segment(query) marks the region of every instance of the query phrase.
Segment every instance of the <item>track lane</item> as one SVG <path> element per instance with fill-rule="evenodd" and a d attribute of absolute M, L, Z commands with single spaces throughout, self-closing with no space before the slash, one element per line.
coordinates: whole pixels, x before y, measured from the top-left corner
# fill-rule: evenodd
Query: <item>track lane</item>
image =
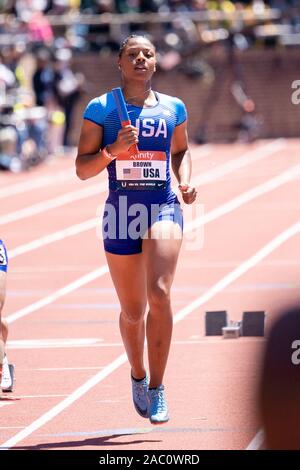
<path fill-rule="evenodd" d="M 171 439 L 170 443 L 172 440 L 172 436 L 174 435 L 176 436 L 176 440 L 178 440 L 180 439 L 180 442 L 182 442 L 182 436 L 187 435 L 188 435 L 188 431 L 184 431 L 182 427 L 180 429 L 179 427 L 179 431 L 175 432 L 174 430 L 169 432 L 170 436 L 168 434 L 168 443 L 170 438 Z M 232 259 L 228 258 L 224 260 L 223 261 L 220 257 L 218 262 L 222 263 L 222 260 L 224 264 L 228 263 L 227 264 L 231 262 L 232 264 Z M 179 287 L 180 287 L 179 291 L 180 291 L 180 299 L 177 300 L 179 300 L 183 298 L 183 291 L 185 286 L 180 285 Z M 255 430 L 254 428 L 253 430 L 251 426 L 251 432 L 250 432 L 249 428 L 247 431 L 248 435 L 250 435 L 249 441 L 251 437 L 251 433 L 252 431 L 252 436 L 255 432 Z M 161 431 L 162 437 L 162 442 L 166 442 L 165 438 L 166 434 L 164 431 Z M 233 439 L 234 435 L 236 436 L 240 435 L 239 434 L 238 430 L 235 434 L 234 431 L 232 435 L 231 434 L 231 439 Z M 224 442 L 219 440 L 217 443 L 219 445 L 225 445 L 226 440 L 226 438 Z M 196 276 L 198 276 L 199 270 L 196 266 L 195 271 L 194 270 L 193 273 L 194 275 L 196 272 Z M 211 248 L 206 246 L 204 251 L 205 253 L 208 248 L 208 252 L 212 253 Z M 126 382 L 127 384 L 128 380 L 128 376 L 126 375 L 124 378 L 124 383 Z M 187 294 L 185 291 L 184 295 L 184 299 L 187 303 Z M 197 357 L 193 355 L 196 353 L 194 351 L 193 353 L 188 353 L 191 355 L 188 357 Z M 239 438 L 237 437 L 235 437 L 236 441 L 234 441 L 237 445 L 238 443 Z M 222 224 L 222 230 L 226 231 L 227 227 L 224 228 L 224 224 Z M 187 280 L 186 273 L 182 273 L 184 274 L 183 277 L 186 281 Z M 199 439 L 199 435 L 200 431 L 195 431 L 195 434 L 197 434 Z M 181 324 L 190 324 L 189 320 L 188 322 L 185 322 Z M 18 323 L 18 321 L 14 326 L 13 330 L 15 327 L 17 327 Z M 128 384 L 126 385 L 127 389 L 127 393 L 129 393 L 128 388 Z M 128 396 L 125 401 L 128 405 Z M 79 444 L 79 448 L 85 448 L 84 446 L 80 446 Z M 278 258 L 274 261 L 280 262 L 280 259 L 279 261 Z M 208 441 L 207 440 L 205 445 L 209 445 Z M 179 331 L 179 329 L 175 329 L 174 332 L 177 331 Z M 62 309 L 63 311 L 65 308 L 65 304 Z M 173 371 L 174 370 L 174 366 L 171 366 Z M 10 411 L 7 409 L 10 407 L 7 407 L 6 412 Z M 199 326 L 199 317 L 198 319 L 198 328 Z M 186 364 L 186 361 L 183 361 L 183 364 Z M 197 348 L 197 345 L 192 346 L 196 348 Z M 135 420 L 137 419 L 133 413 Z M 218 273 L 214 273 L 217 274 L 221 273 L 220 272 L 219 270 Z M 189 318 L 190 319 L 192 318 L 192 314 Z M 176 445 L 176 443 L 173 442 L 173 445 Z M 58 416 L 58 423 L 60 418 Z M 251 352 L 246 353 L 249 355 L 250 353 Z M 93 445 L 97 445 L 95 442 Z M 131 448 L 127 446 L 126 446 L 126 448 Z M 217 432 L 218 431 L 215 431 L 215 435 Z M 202 251 L 201 255 L 201 257 L 203 253 Z M 177 363 L 176 365 L 175 369 L 177 367 Z M 128 406 L 128 410 L 129 408 L 131 406 Z M 157 434 L 155 430 L 155 435 Z M 228 435 L 228 434 L 229 430 L 227 433 L 227 437 Z M 150 442 L 150 445 L 153 445 L 153 443 L 151 444 Z M 282 195 L 279 197 L 282 198 Z M 289 249 L 286 250 L 289 252 Z M 217 227 L 217 231 L 219 230 Z M 228 240 L 229 242 L 229 238 L 228 236 Z M 212 258 L 208 258 L 208 260 L 210 259 Z M 175 302 L 175 298 L 174 296 L 174 300 Z M 100 350 L 100 351 L 101 352 L 103 349 Z M 224 434 L 226 435 L 226 431 Z M 181 437 L 179 438 L 179 434 Z M 66 438 L 67 439 L 68 439 L 67 435 Z M 77 442 L 75 441 L 73 440 L 73 442 Z M 213 246 L 215 247 L 214 243 Z M 277 202 L 273 203 L 276 204 L 276 203 Z M 241 239 L 243 239 L 242 236 Z M 180 260 L 182 258 L 181 256 Z M 213 431 L 210 432 L 213 433 Z M 116 448 L 115 445 L 114 448 Z M 226 219 L 227 221 L 227 216 Z M 236 263 L 236 258 L 235 261 Z M 262 276 L 263 278 L 263 273 Z M 38 323 L 38 318 L 37 321 Z M 23 324 L 23 319 L 22 322 Z M 247 354 L 246 356 L 248 357 Z M 189 360 L 188 358 L 187 361 Z M 121 420 L 120 423 L 121 425 Z M 99 427 L 98 430 L 99 432 Z M 121 447 L 121 442 L 120 445 Z M 75 443 L 74 446 L 75 448 Z M 145 448 L 147 447 L 142 447 Z M 196 285 L 195 287 L 197 287 Z M 237 344 L 236 346 L 238 346 Z M 219 345 L 218 347 L 220 347 Z M 124 367 L 123 369 L 125 369 Z M 213 429 L 212 427 L 211 429 Z M 146 445 L 145 443 L 144 445 Z M 234 258 L 233 259 L 234 261 Z M 286 258 L 285 259 L 286 261 Z M 198 277 L 197 278 L 198 280 Z M 177 283 L 177 280 L 176 281 Z M 176 288 L 176 285 L 175 286 Z M 25 322 L 25 319 L 24 320 Z M 75 330 L 74 331 L 75 333 Z M 239 342 L 240 344 L 240 341 Z M 177 349 L 177 346 L 176 347 Z M 14 352 L 15 354 L 15 351 Z M 64 353 L 65 355 L 65 352 Z M 121 369 L 120 370 L 121 372 Z M 119 375 L 118 376 L 119 378 Z M 101 389 L 102 391 L 102 388 Z M 71 411 L 71 408 L 70 409 Z M 97 429 L 96 430 L 97 432 Z M 180 430 L 181 429 L 181 432 Z M 128 436 L 127 437 L 128 439 Z M 246 443 L 245 444 L 246 446 Z"/>

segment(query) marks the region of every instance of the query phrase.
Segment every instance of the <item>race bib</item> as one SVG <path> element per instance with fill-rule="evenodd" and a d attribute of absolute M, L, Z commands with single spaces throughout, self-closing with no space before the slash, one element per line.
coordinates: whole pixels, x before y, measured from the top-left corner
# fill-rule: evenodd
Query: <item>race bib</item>
<path fill-rule="evenodd" d="M 152 151 L 141 151 L 137 154 L 131 154 L 128 152 L 119 154 L 116 160 L 116 171 L 117 185 L 119 189 L 145 190 L 158 190 L 165 189 L 166 185 L 166 169 L 167 161 L 165 152 L 156 151 Z"/>
<path fill-rule="evenodd" d="M 6 252 L 4 247 L 0 242 L 0 266 L 5 266 L 7 265 L 7 261 Z"/>

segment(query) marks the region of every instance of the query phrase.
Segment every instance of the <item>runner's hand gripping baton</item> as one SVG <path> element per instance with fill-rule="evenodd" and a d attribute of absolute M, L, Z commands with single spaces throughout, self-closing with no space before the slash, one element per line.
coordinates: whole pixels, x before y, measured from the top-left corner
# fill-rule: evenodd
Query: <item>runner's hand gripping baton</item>
<path fill-rule="evenodd" d="M 127 126 L 132 124 L 131 123 L 126 106 L 126 105 L 122 91 L 120 87 L 117 87 L 112 89 L 113 96 L 116 104 L 119 117 L 121 124 L 122 128 L 123 127 Z M 134 143 L 130 148 L 129 150 L 135 154 L 139 152 L 138 146 Z"/>

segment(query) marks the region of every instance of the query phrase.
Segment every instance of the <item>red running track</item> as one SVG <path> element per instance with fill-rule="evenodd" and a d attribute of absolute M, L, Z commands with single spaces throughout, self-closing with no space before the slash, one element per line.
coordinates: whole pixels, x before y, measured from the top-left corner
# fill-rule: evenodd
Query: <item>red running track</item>
<path fill-rule="evenodd" d="M 0 446 L 21 449 L 94 449 L 100 450 L 209 449 L 245 449 L 261 427 L 256 414 L 256 384 L 264 338 L 241 338 L 234 340 L 204 337 L 204 313 L 211 309 L 226 309 L 231 319 L 240 319 L 244 310 L 266 309 L 269 325 L 282 307 L 298 299 L 300 261 L 296 247 L 300 243 L 299 227 L 294 225 L 300 220 L 298 201 L 300 194 L 298 140 L 278 141 L 261 141 L 251 145 L 212 145 L 192 148 L 194 180 L 199 184 L 199 201 L 203 204 L 205 225 L 186 233 L 173 288 L 174 333 L 165 382 L 171 417 L 170 423 L 156 428 L 136 414 L 131 403 L 130 370 L 125 358 L 118 327 L 119 306 L 107 269 L 101 241 L 97 236 L 95 218 L 106 197 L 106 173 L 84 183 L 75 178 L 73 158 L 51 160 L 27 174 L 15 175 L 0 173 L 0 236 L 6 243 L 11 254 L 5 314 L 10 323 L 8 350 L 9 361 L 16 365 L 16 387 L 13 396 L 20 400 L 1 400 Z M 67 228 L 90 220 L 91 226 L 69 236 Z M 274 187 L 264 185 L 269 179 L 276 182 Z M 59 232 L 55 240 L 44 237 Z M 21 253 L 16 249 L 31 242 Z M 277 237 L 282 233 L 286 234 L 284 242 Z"/>

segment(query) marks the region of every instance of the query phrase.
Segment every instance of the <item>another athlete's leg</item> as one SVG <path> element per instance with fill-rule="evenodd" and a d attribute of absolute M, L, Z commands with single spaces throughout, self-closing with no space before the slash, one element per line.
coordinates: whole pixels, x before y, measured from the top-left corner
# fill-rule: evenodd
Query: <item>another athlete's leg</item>
<path fill-rule="evenodd" d="M 8 324 L 6 320 L 7 319 L 1 318 L 2 337 L 2 338 L 4 342 L 4 346 L 5 346 L 7 341 L 8 335 Z"/>
<path fill-rule="evenodd" d="M 3 392 L 12 392 L 14 384 L 14 366 L 8 363 L 8 359 L 5 353 L 5 348 L 7 340 L 8 334 L 8 326 L 7 321 L 3 318 L 1 316 L 5 298 L 5 294 L 6 272 L 1 270 L 0 271 L 0 335 L 1 363 L 0 386 Z"/>
<path fill-rule="evenodd" d="M 121 306 L 121 312 L 119 321 L 121 334 L 130 364 L 133 377 L 137 379 L 141 379 L 145 377 L 146 373 L 143 359 L 145 335 L 145 327 L 144 316 L 147 302 L 145 269 L 142 254 L 122 255 L 112 254 L 105 251 L 110 272 Z"/>
<path fill-rule="evenodd" d="M 2 367 L 5 351 L 5 344 L 7 336 L 6 333 L 5 326 L 3 329 L 3 324 L 1 316 L 2 310 L 4 303 L 5 299 L 6 277 L 6 272 L 1 270 L 0 271 L 0 380 L 2 376 Z"/>
<path fill-rule="evenodd" d="M 143 254 L 145 258 L 147 277 L 147 295 L 150 310 L 148 314 L 146 330 L 148 346 L 148 353 L 150 373 L 150 381 L 149 388 L 156 388 L 162 384 L 170 347 L 173 323 L 170 296 L 170 291 L 176 268 L 179 253 L 182 241 L 182 231 L 180 226 L 172 221 L 162 221 L 154 223 L 149 230 L 149 238 L 143 240 Z M 162 229 L 163 230 L 165 239 L 161 238 Z"/>

